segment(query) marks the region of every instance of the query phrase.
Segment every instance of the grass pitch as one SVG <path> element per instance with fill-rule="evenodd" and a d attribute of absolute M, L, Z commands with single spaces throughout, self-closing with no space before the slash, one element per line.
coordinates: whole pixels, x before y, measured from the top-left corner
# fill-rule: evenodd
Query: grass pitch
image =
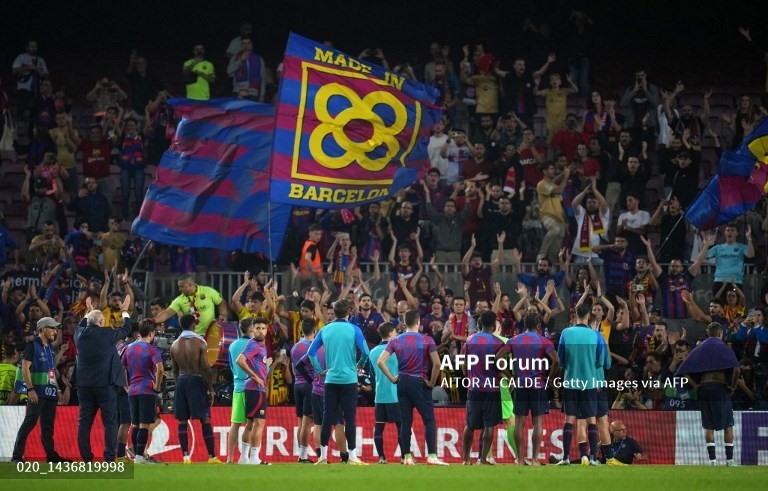
<path fill-rule="evenodd" d="M 39 490 L 49 486 L 56 490 L 99 491 L 203 491 L 249 489 L 291 491 L 344 491 L 348 490 L 369 491 L 388 489 L 443 491 L 484 489 L 493 490 L 511 489 L 516 490 L 620 490 L 679 489 L 713 490 L 760 489 L 768 479 L 768 467 L 715 467 L 673 466 L 583 467 L 575 465 L 567 467 L 544 466 L 540 467 L 519 467 L 511 465 L 430 467 L 423 465 L 406 467 L 396 464 L 355 467 L 338 464 L 319 466 L 291 464 L 277 464 L 266 466 L 160 464 L 135 466 L 133 479 L 102 480 L 59 479 L 43 483 L 40 478 L 7 481 L 7 489 L 15 491 Z"/>

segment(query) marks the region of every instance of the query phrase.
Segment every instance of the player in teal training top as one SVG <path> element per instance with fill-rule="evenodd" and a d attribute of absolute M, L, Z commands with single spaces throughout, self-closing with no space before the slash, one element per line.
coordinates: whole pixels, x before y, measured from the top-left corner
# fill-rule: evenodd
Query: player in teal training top
<path fill-rule="evenodd" d="M 327 464 L 327 448 L 332 427 L 340 419 L 336 409 L 340 407 L 344 418 L 350 465 L 367 465 L 356 455 L 356 410 L 358 391 L 358 365 L 365 363 L 369 355 L 367 344 L 360 328 L 347 320 L 350 308 L 346 300 L 339 300 L 333 306 L 335 320 L 327 325 L 317 334 L 308 351 L 307 355 L 317 373 L 324 372 L 317 355 L 319 348 L 324 346 L 326 367 L 325 374 L 325 399 L 321 437 L 321 454 L 316 464 Z"/>
<path fill-rule="evenodd" d="M 385 322 L 378 327 L 378 333 L 383 341 L 370 351 L 370 359 L 375 379 L 375 418 L 374 441 L 379 458 L 379 464 L 387 464 L 383 436 L 386 423 L 393 423 L 397 426 L 398 442 L 400 437 L 401 425 L 401 416 L 397 393 L 397 386 L 387 378 L 377 364 L 378 359 L 385 350 L 388 342 L 397 336 L 396 325 L 390 322 Z M 396 356 L 390 356 L 386 363 L 390 371 L 394 376 L 398 376 L 398 361 Z"/>

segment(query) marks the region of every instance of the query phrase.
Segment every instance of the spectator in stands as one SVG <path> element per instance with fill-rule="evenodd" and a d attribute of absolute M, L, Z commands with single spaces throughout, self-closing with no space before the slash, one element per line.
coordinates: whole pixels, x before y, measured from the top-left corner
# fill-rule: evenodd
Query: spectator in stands
<path fill-rule="evenodd" d="M 163 89 L 158 91 L 155 97 L 148 104 L 145 111 L 145 124 L 143 133 L 146 139 L 146 153 L 145 158 L 146 164 L 153 165 L 159 165 L 162 156 L 165 151 L 170 145 L 175 135 L 176 127 L 176 119 L 174 115 L 172 107 L 167 102 L 170 96 L 167 90 Z"/>
<path fill-rule="evenodd" d="M 524 179 L 528 188 L 534 189 L 542 178 L 542 169 L 539 167 L 544 163 L 545 153 L 536 147 L 535 142 L 535 136 L 533 131 L 530 127 L 523 130 L 522 137 L 522 141 L 517 149 L 519 163 L 523 170 L 523 176 L 519 179 Z"/>
<path fill-rule="evenodd" d="M 49 221 L 53 223 L 56 219 L 56 205 L 47 195 L 49 188 L 49 183 L 44 177 L 38 177 L 32 180 L 31 175 L 28 168 L 25 167 L 26 177 L 23 182 L 21 191 L 22 197 L 27 203 L 27 216 L 26 233 L 28 241 L 42 230 L 42 226 Z M 29 190 L 30 183 L 33 185 L 34 194 L 30 195 Z"/>
<path fill-rule="evenodd" d="M 138 213 L 143 199 L 144 193 L 145 170 L 146 166 L 144 140 L 139 131 L 138 121 L 134 118 L 127 118 L 124 123 L 124 127 L 119 137 L 120 138 L 118 146 L 119 154 L 121 197 L 122 212 L 123 218 L 128 219 L 132 217 L 130 203 L 130 197 L 131 185 L 133 185 L 134 197 L 134 205 L 133 210 Z"/>
<path fill-rule="evenodd" d="M 434 169 L 439 173 L 442 173 L 441 169 L 445 170 L 446 163 L 444 158 L 441 154 L 441 150 L 444 145 L 448 143 L 449 137 L 445 132 L 445 122 L 442 119 L 433 125 L 432 131 L 427 148 L 431 166 Z"/>
<path fill-rule="evenodd" d="M 734 224 L 729 224 L 725 226 L 724 234 L 725 242 L 710 247 L 707 255 L 707 259 L 714 259 L 715 269 L 713 291 L 717 291 L 722 285 L 722 283 L 726 282 L 741 286 L 744 281 L 744 276 L 745 272 L 744 267 L 745 259 L 750 259 L 755 257 L 755 251 L 751 232 L 751 228 L 748 224 L 745 233 L 747 244 L 737 242 L 738 234 L 738 230 Z"/>
<path fill-rule="evenodd" d="M 575 239 L 571 249 L 576 265 L 590 260 L 595 264 L 603 263 L 592 248 L 598 246 L 603 242 L 607 242 L 610 225 L 610 209 L 607 202 L 597 188 L 595 176 L 590 181 L 590 185 L 586 188 L 573 199 L 572 205 L 575 211 L 575 217 L 577 225 Z M 580 205 L 586 196 L 586 207 Z"/>
<path fill-rule="evenodd" d="M 545 107 L 547 135 L 549 142 L 555 144 L 555 138 L 563 127 L 566 122 L 567 102 L 568 95 L 578 92 L 578 89 L 570 78 L 566 77 L 570 87 L 562 87 L 562 79 L 560 73 L 553 73 L 549 75 L 549 88 L 539 89 L 539 81 L 537 80 L 534 92 L 536 96 L 540 96 L 545 98 Z M 576 129 L 575 120 L 576 116 L 572 114 L 575 124 L 567 126 L 571 129 Z"/>
<path fill-rule="evenodd" d="M 698 187 L 700 167 L 700 153 L 696 152 L 692 153 L 682 148 L 677 154 L 675 158 L 671 161 L 672 168 L 667 171 L 671 173 L 671 191 L 672 195 L 676 196 L 682 207 L 686 208 L 692 203 L 698 192 Z"/>
<path fill-rule="evenodd" d="M 215 72 L 214 65 L 209 61 L 205 59 L 205 50 L 203 44 L 198 44 L 193 47 L 193 57 L 183 64 L 182 70 L 186 88 L 186 98 L 196 100 L 210 100 L 210 85 L 215 82 Z"/>
<path fill-rule="evenodd" d="M 409 201 L 403 201 L 398 208 L 393 206 L 390 216 L 390 229 L 400 245 L 413 245 L 416 232 L 418 228 L 418 217 L 414 212 L 414 205 Z"/>
<path fill-rule="evenodd" d="M 639 70 L 635 75 L 634 85 L 626 89 L 621 99 L 620 104 L 626 115 L 626 126 L 633 129 L 636 135 L 640 133 L 644 123 L 651 128 L 656 128 L 658 124 L 656 112 L 656 109 L 660 101 L 658 88 L 654 85 L 648 83 L 645 70 Z"/>
<path fill-rule="evenodd" d="M 78 132 L 73 127 L 71 119 L 66 113 L 57 113 L 55 119 L 57 126 L 49 131 L 50 136 L 56 148 L 56 159 L 66 172 L 65 177 L 63 179 L 64 189 L 67 193 L 74 194 L 78 186 L 78 178 L 76 170 L 76 165 L 75 154 L 81 141 Z"/>
<path fill-rule="evenodd" d="M 241 52 L 242 48 L 242 41 L 247 38 L 250 39 L 253 33 L 253 26 L 251 22 L 245 21 L 240 24 L 239 35 L 231 40 L 226 50 L 226 54 L 228 59 L 232 58 Z"/>
<path fill-rule="evenodd" d="M 323 234 L 323 230 L 316 224 L 312 224 L 309 228 L 307 239 L 302 247 L 301 253 L 298 264 L 298 274 L 301 281 L 312 281 L 314 277 L 321 279 L 323 275 L 321 254 L 318 246 Z"/>
<path fill-rule="evenodd" d="M 498 253 L 497 257 L 488 265 L 484 264 L 480 253 L 476 251 L 477 242 L 473 234 L 471 238 L 470 246 L 462 260 L 462 267 L 463 277 L 465 284 L 465 295 L 469 300 L 469 305 L 474 305 L 481 300 L 488 302 L 492 301 L 492 287 L 493 283 L 492 278 L 498 267 L 503 256 L 503 246 L 506 235 L 503 231 L 501 234 L 497 235 Z"/>
<path fill-rule="evenodd" d="M 459 99 L 459 84 L 453 72 L 445 60 L 442 60 L 435 63 L 435 68 L 434 79 L 429 83 L 437 92 L 436 105 L 444 110 L 448 122 L 454 125 L 455 121 L 457 103 Z"/>
<path fill-rule="evenodd" d="M 492 72 L 492 67 L 494 63 L 494 59 L 492 55 L 488 53 L 481 55 L 477 63 L 477 73 L 472 74 L 471 65 L 468 59 L 469 53 L 469 46 L 463 46 L 464 58 L 460 64 L 460 76 L 461 82 L 475 88 L 475 93 L 477 101 L 475 108 L 476 115 L 479 119 L 486 115 L 490 118 L 492 128 L 494 119 L 499 111 L 499 89 L 498 80 Z"/>
<path fill-rule="evenodd" d="M 541 221 L 546 231 L 538 256 L 545 258 L 551 264 L 557 256 L 566 233 L 566 218 L 562 201 L 562 194 L 571 172 L 570 167 L 566 167 L 562 173 L 558 175 L 555 164 L 550 163 L 543 166 L 543 179 L 536 184 L 536 190 L 539 198 Z"/>
<path fill-rule="evenodd" d="M 29 251 L 32 255 L 32 264 L 39 265 L 51 258 L 58 258 L 64 250 L 64 243 L 60 236 L 56 235 L 56 228 L 54 222 L 49 220 L 45 222 L 42 228 L 42 233 L 33 237 L 29 245 Z"/>
<path fill-rule="evenodd" d="M 485 206 L 480 217 L 482 219 L 481 224 L 480 234 L 484 259 L 499 260 L 501 264 L 512 264 L 518 257 L 513 250 L 520 248 L 519 240 L 523 232 L 522 222 L 525 215 L 524 188 L 518 193 L 513 193 L 513 199 L 503 194 L 498 198 L 497 209 Z M 493 239 L 503 234 L 505 238 L 503 243 L 504 257 L 498 257 L 498 248 L 493 247 L 494 243 Z"/>
<path fill-rule="evenodd" d="M 99 193 L 103 195 L 111 206 L 112 198 L 112 187 L 110 183 L 110 174 L 111 154 L 112 148 L 110 142 L 104 139 L 102 127 L 97 124 L 92 124 L 89 129 L 88 138 L 81 142 L 78 151 L 82 162 L 83 176 L 86 180 L 90 177 L 96 181 Z"/>
<path fill-rule="evenodd" d="M 80 270 L 84 270 L 90 273 L 95 269 L 95 257 L 92 257 L 92 250 L 94 246 L 94 236 L 91 231 L 89 225 L 86 221 L 76 220 L 75 225 L 75 229 L 67 234 L 64 241 L 66 246 L 70 248 L 72 257 Z"/>
<path fill-rule="evenodd" d="M 20 261 L 19 248 L 15 240 L 7 227 L 4 216 L 0 212 L 0 272 L 5 271 L 7 266 L 11 265 L 15 269 L 19 269 L 21 265 Z M 8 260 L 11 256 L 13 257 L 12 262 Z M 0 323 L 2 322 L 0 318 Z"/>
<path fill-rule="evenodd" d="M 512 72 L 506 71 L 496 68 L 495 72 L 502 80 L 505 103 L 505 107 L 507 111 L 512 111 L 529 127 L 533 127 L 533 116 L 536 111 L 536 105 L 534 91 L 534 79 L 540 78 L 549 68 L 551 64 L 555 62 L 556 58 L 554 54 L 550 54 L 546 62 L 540 69 L 533 73 L 533 78 L 526 70 L 526 61 L 522 58 L 514 59 Z"/>
<path fill-rule="evenodd" d="M 227 69 L 227 73 L 232 79 L 233 86 L 232 92 L 235 97 L 246 98 L 256 101 L 263 102 L 265 97 L 266 77 L 266 67 L 262 57 L 257 54 L 253 51 L 253 41 L 249 38 L 242 38 L 240 51 L 235 56 L 231 57 Z"/>
<path fill-rule="evenodd" d="M 97 181 L 92 177 L 86 178 L 82 187 L 78 192 L 77 196 L 70 204 L 69 208 L 77 214 L 76 221 L 84 221 L 90 226 L 90 230 L 95 233 L 104 232 L 108 230 L 108 222 L 111 215 L 111 206 L 106 197 L 99 192 Z"/>
<path fill-rule="evenodd" d="M 102 270 L 109 271 L 119 264 L 120 256 L 121 251 L 126 242 L 126 237 L 124 233 L 120 232 L 120 218 L 113 216 L 108 219 L 108 230 L 100 235 L 100 240 L 103 259 Z"/>
<path fill-rule="evenodd" d="M 482 144 L 486 151 L 488 160 L 492 160 L 498 157 L 498 153 L 497 143 L 494 138 L 494 134 L 496 130 L 494 123 L 494 115 L 482 114 L 477 116 L 479 119 L 479 125 L 473 129 L 471 140 L 476 144 Z"/>
<path fill-rule="evenodd" d="M 109 107 L 113 107 L 121 104 L 128 97 L 122 88 L 118 85 L 116 81 L 112 80 L 105 76 L 98 80 L 90 92 L 86 95 L 86 99 L 93 104 L 93 111 L 95 115 L 103 114 Z"/>
<path fill-rule="evenodd" d="M 671 258 L 669 262 L 668 271 L 664 272 L 656 260 L 652 245 L 648 239 L 642 237 L 641 239 L 646 246 L 646 250 L 653 276 L 657 278 L 662 297 L 662 311 L 664 317 L 670 325 L 675 327 L 679 330 L 684 330 L 687 325 L 688 313 L 682 295 L 683 290 L 692 291 L 693 280 L 698 276 L 703 262 L 707 254 L 708 247 L 714 243 L 714 238 L 706 239 L 696 259 L 688 268 L 684 270 L 684 263 L 682 257 Z"/>
<path fill-rule="evenodd" d="M 472 150 L 472 158 L 464 162 L 460 174 L 461 178 L 465 180 L 475 181 L 476 184 L 480 184 L 488 180 L 489 175 L 491 171 L 491 167 L 490 162 L 486 159 L 487 149 L 483 143 L 474 143 Z"/>
<path fill-rule="evenodd" d="M 629 248 L 629 244 L 625 234 L 622 232 L 618 232 L 615 237 L 613 244 L 593 246 L 593 251 L 599 252 L 603 261 L 606 285 L 606 294 L 611 298 L 617 297 L 628 298 L 628 285 L 635 273 L 635 256 Z"/>
<path fill-rule="evenodd" d="M 38 45 L 36 40 L 30 40 L 27 43 L 25 52 L 18 55 L 14 60 L 12 66 L 13 73 L 16 77 L 17 81 L 16 90 L 16 96 L 17 106 L 21 112 L 25 112 L 35 107 L 36 100 L 35 99 L 39 93 L 42 80 L 48 77 L 49 74 L 46 62 L 42 57 L 38 55 Z"/>
<path fill-rule="evenodd" d="M 455 200 L 449 198 L 444 204 L 442 213 L 437 212 L 433 206 L 429 192 L 425 188 L 425 206 L 430 223 L 432 240 L 431 248 L 434 252 L 436 263 L 459 263 L 461 259 L 462 241 L 462 233 L 466 216 L 469 212 L 469 208 L 465 207 L 458 214 Z"/>
<path fill-rule="evenodd" d="M 419 215 L 420 219 L 426 219 L 428 215 L 426 208 L 423 204 L 425 203 L 427 193 L 435 209 L 439 210 L 442 209 L 445 203 L 449 198 L 452 193 L 452 188 L 439 180 L 441 176 L 439 170 L 433 167 L 427 171 L 425 178 L 420 182 L 421 186 L 414 186 L 414 191 L 419 194 Z"/>
<path fill-rule="evenodd" d="M 650 215 L 647 211 L 639 209 L 640 198 L 637 194 L 630 192 L 626 198 L 626 211 L 619 216 L 617 224 L 617 232 L 624 234 L 628 241 L 630 250 L 634 255 L 639 255 L 645 253 L 645 247 L 641 239 L 650 223 Z"/>
<path fill-rule="evenodd" d="M 158 89 L 155 81 L 148 75 L 146 58 L 138 55 L 135 49 L 130 52 L 127 73 L 127 77 L 129 84 L 130 110 L 133 112 L 132 117 L 136 119 L 138 123 L 143 123 L 145 115 L 145 109 L 150 100 L 154 97 Z"/>
<path fill-rule="evenodd" d="M 674 194 L 667 200 L 661 200 L 651 219 L 650 226 L 656 226 L 661 225 L 660 230 L 661 242 L 657 251 L 659 257 L 662 262 L 668 262 L 673 258 L 682 258 L 687 257 L 688 248 L 687 243 L 687 239 L 689 228 L 687 224 L 682 221 L 682 211 L 680 202 Z"/>
<path fill-rule="evenodd" d="M 454 184 L 459 180 L 461 171 L 463 170 L 465 163 L 472 157 L 472 149 L 471 144 L 467 141 L 465 131 L 459 128 L 453 128 L 448 139 L 440 151 L 440 156 L 444 159 L 443 164 L 446 167 L 439 169 L 442 177 L 447 184 Z"/>

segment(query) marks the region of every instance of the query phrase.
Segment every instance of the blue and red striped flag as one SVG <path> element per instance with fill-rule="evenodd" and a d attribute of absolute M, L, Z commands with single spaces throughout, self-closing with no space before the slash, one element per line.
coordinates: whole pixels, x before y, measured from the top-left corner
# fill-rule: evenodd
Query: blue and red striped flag
<path fill-rule="evenodd" d="M 272 106 L 249 101 L 228 99 L 205 101 L 173 99 L 168 102 L 181 118 L 174 140 L 161 159 L 155 181 L 149 186 L 139 215 L 133 223 L 132 232 L 160 243 L 192 247 L 259 252 L 274 256 L 279 254 L 290 212 L 290 206 L 270 203 L 270 156 L 274 123 L 274 110 Z"/>
<path fill-rule="evenodd" d="M 751 210 L 768 191 L 768 118 L 766 118 L 745 138 L 737 150 L 724 152 L 720 161 L 718 172 L 705 187 L 685 213 L 686 220 L 700 230 L 709 229 L 729 222 Z"/>
<path fill-rule="evenodd" d="M 330 47 L 291 33 L 286 47 L 277 112 L 273 159 L 272 201 L 319 208 L 350 208 L 390 197 L 400 189 L 414 184 L 430 166 L 427 151 L 427 146 L 432 127 L 442 116 L 442 110 L 435 105 L 437 90 Z"/>

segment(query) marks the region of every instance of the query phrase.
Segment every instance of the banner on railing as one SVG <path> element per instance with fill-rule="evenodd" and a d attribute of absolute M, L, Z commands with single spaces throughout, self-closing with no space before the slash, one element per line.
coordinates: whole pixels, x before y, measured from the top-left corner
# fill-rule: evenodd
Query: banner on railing
<path fill-rule="evenodd" d="M 629 435 L 637 441 L 643 449 L 643 464 L 705 464 L 707 460 L 704 436 L 698 412 L 626 411 L 612 411 L 610 419 L 624 421 Z M 268 410 L 261 456 L 272 462 L 295 462 L 298 455 L 296 417 L 293 407 L 275 407 Z M 739 464 L 768 464 L 768 412 L 737 412 L 735 418 L 735 458 Z M 465 412 L 463 408 L 436 408 L 438 456 L 454 464 L 461 461 L 461 437 L 465 423 Z M 176 420 L 170 414 L 163 414 L 161 424 L 153 431 L 149 452 L 159 460 L 169 462 L 181 462 L 181 453 L 178 441 Z M 71 458 L 78 458 L 77 435 L 78 408 L 73 406 L 58 407 L 55 431 L 56 448 L 61 455 Z M 0 407 L 0 418 L 4 423 L 0 428 L 0 460 L 10 460 L 17 431 L 24 417 L 25 408 L 18 406 Z M 559 459 L 562 455 L 562 431 L 563 415 L 554 411 L 544 418 L 544 434 L 538 456 L 544 462 L 552 456 Z M 357 449 L 364 460 L 373 461 L 377 459 L 373 436 L 375 418 L 372 407 L 358 408 L 357 417 Z M 227 451 L 227 440 L 230 429 L 230 408 L 214 406 L 212 414 L 216 453 L 224 458 Z M 505 429 L 499 425 L 494 439 L 493 456 L 501 463 L 513 461 L 513 454 L 505 440 Z M 190 434 L 193 460 L 200 461 L 207 459 L 199 422 L 191 422 L 193 430 Z M 417 459 L 426 456 L 421 420 L 416 416 L 411 450 Z M 25 458 L 32 460 L 45 458 L 37 427 L 28 439 Z M 389 461 L 397 461 L 399 457 L 394 424 L 385 430 L 385 452 Z M 95 455 L 100 456 L 103 452 L 103 431 L 98 417 L 93 426 L 91 439 Z M 530 444 L 531 428 L 527 425 L 528 443 L 524 456 L 529 459 L 532 455 Z M 576 442 L 570 455 L 577 456 Z M 475 441 L 475 451 L 479 445 L 479 431 Z M 722 432 L 718 447 L 722 450 Z M 338 456 L 333 444 L 333 455 Z"/>

